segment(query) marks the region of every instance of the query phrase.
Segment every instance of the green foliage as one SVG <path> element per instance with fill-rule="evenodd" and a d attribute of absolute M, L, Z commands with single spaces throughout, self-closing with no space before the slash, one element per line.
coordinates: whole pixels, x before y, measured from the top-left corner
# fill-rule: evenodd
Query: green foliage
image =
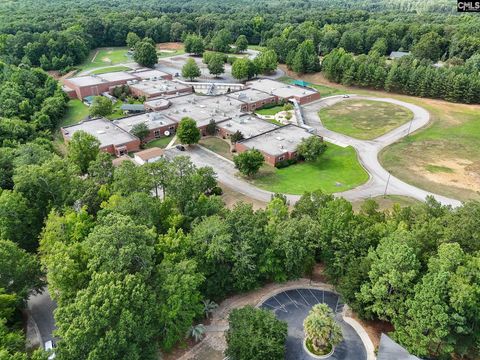
<path fill-rule="evenodd" d="M 445 50 L 445 42 L 439 34 L 435 32 L 430 32 L 423 35 L 419 40 L 412 48 L 412 54 L 416 57 L 420 59 L 428 59 L 435 62 L 439 60 Z"/>
<path fill-rule="evenodd" d="M 209 71 L 211 75 L 217 76 L 223 73 L 224 73 L 224 59 L 223 55 L 213 53 L 208 60 L 207 65 Z"/>
<path fill-rule="evenodd" d="M 230 140 L 232 143 L 236 143 L 244 139 L 244 135 L 238 130 L 236 132 L 231 135 Z"/>
<path fill-rule="evenodd" d="M 112 100 L 102 96 L 95 96 L 91 105 L 89 109 L 89 112 L 90 116 L 95 117 L 104 117 L 111 114 L 113 110 Z"/>
<path fill-rule="evenodd" d="M 230 45 L 232 41 L 232 36 L 230 32 L 226 29 L 221 29 L 223 30 L 218 31 L 213 37 L 211 41 L 211 46 L 212 50 L 224 53 L 227 53 L 231 51 Z"/>
<path fill-rule="evenodd" d="M 204 52 L 204 43 L 202 37 L 198 35 L 194 34 L 190 34 L 185 37 L 185 38 L 184 42 L 185 52 L 190 53 L 192 53 L 196 55 L 202 55 Z"/>
<path fill-rule="evenodd" d="M 281 359 L 285 357 L 285 343 L 287 335 L 287 324 L 277 319 L 273 313 L 267 310 L 257 309 L 247 305 L 246 307 L 232 310 L 229 316 L 229 328 L 226 334 L 227 345 L 227 349 L 225 353 L 229 358 L 237 360 Z"/>
<path fill-rule="evenodd" d="M 235 42 L 235 47 L 237 52 L 243 52 L 247 50 L 248 46 L 248 40 L 246 36 L 242 34 L 238 36 Z"/>
<path fill-rule="evenodd" d="M 318 56 L 314 46 L 314 43 L 310 40 L 304 40 L 298 47 L 291 61 L 287 63 L 292 70 L 298 73 L 308 73 L 315 72 L 320 70 L 320 65 Z"/>
<path fill-rule="evenodd" d="M 328 353 L 326 350 L 339 344 L 343 339 L 341 327 L 336 322 L 334 318 L 334 314 L 330 307 L 327 304 L 321 303 L 313 306 L 303 323 L 306 337 L 311 343 L 313 349 L 321 355 Z"/>
<path fill-rule="evenodd" d="M 177 129 L 176 134 L 181 143 L 190 145 L 195 144 L 199 141 L 201 136 L 200 132 L 197 127 L 196 121 L 190 118 L 186 117 L 181 119 Z"/>
<path fill-rule="evenodd" d="M 235 61 L 232 66 L 232 76 L 236 79 L 240 80 L 244 80 L 249 79 L 253 77 L 257 74 L 257 70 L 253 61 L 252 61 L 247 58 L 240 58 Z"/>
<path fill-rule="evenodd" d="M 216 131 L 216 124 L 214 119 L 211 119 L 209 123 L 206 127 L 206 133 L 211 136 L 215 135 Z"/>
<path fill-rule="evenodd" d="M 277 55 L 274 50 L 264 50 L 266 51 L 263 51 L 254 59 L 254 63 L 256 67 L 258 73 L 265 74 L 269 74 L 275 71 L 278 65 L 278 62 Z"/>
<path fill-rule="evenodd" d="M 262 165 L 264 164 L 264 159 L 263 155 L 260 151 L 255 149 L 251 149 L 244 152 L 234 157 L 235 168 L 237 168 L 242 174 L 250 177 L 257 173 Z"/>
<path fill-rule="evenodd" d="M 199 67 L 195 60 L 191 58 L 189 58 L 183 66 L 182 69 L 182 77 L 187 78 L 191 81 L 200 76 L 201 76 L 201 72 Z"/>
<path fill-rule="evenodd" d="M 100 142 L 97 138 L 83 131 L 76 131 L 73 135 L 68 144 L 68 159 L 79 168 L 83 175 L 86 173 L 89 167 L 90 163 L 96 159 L 98 155 L 99 151 Z"/>
<path fill-rule="evenodd" d="M 301 142 L 297 147 L 296 151 L 298 156 L 308 161 L 314 161 L 322 154 L 326 151 L 327 146 L 325 142 L 321 138 L 317 136 L 309 136 L 311 137 L 304 138 Z"/>
<path fill-rule="evenodd" d="M 150 134 L 150 130 L 147 125 L 147 124 L 142 122 L 134 125 L 131 130 L 131 134 L 132 134 L 137 137 L 143 142 L 146 137 Z"/>
<path fill-rule="evenodd" d="M 141 41 L 141 39 L 136 33 L 132 32 L 127 33 L 126 42 L 127 47 L 131 49 L 135 49 L 138 43 L 139 44 Z"/>
<path fill-rule="evenodd" d="M 156 51 L 155 44 L 152 39 L 152 41 L 148 41 L 147 39 L 143 39 L 141 42 L 136 44 L 134 55 L 134 60 L 142 66 L 152 68 L 157 64 L 158 60 L 157 52 Z"/>

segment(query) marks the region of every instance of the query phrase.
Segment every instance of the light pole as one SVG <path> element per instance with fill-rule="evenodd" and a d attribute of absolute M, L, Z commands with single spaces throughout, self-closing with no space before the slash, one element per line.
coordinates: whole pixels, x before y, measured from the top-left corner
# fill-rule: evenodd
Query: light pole
<path fill-rule="evenodd" d="M 384 192 L 384 199 L 386 196 L 388 187 L 391 175 L 391 173 L 389 173 L 388 176 L 387 181 Z"/>

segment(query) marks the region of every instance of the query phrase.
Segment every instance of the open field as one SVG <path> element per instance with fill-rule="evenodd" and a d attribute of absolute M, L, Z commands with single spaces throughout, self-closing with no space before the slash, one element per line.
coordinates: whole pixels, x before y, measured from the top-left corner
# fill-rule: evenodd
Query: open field
<path fill-rule="evenodd" d="M 81 70 L 85 70 L 94 68 L 99 67 L 113 65 L 118 64 L 123 62 L 132 61 L 127 55 L 128 49 L 125 47 L 112 47 L 110 48 L 101 48 L 93 50 L 91 54 L 87 60 L 80 66 Z"/>
<path fill-rule="evenodd" d="M 155 147 L 164 148 L 169 144 L 173 137 L 171 136 L 168 137 L 164 136 L 160 138 L 159 138 L 147 143 L 145 146 L 145 148 L 150 148 Z"/>
<path fill-rule="evenodd" d="M 332 83 L 325 79 L 322 73 L 308 74 L 298 76 L 282 65 L 280 66 L 291 78 L 297 78 L 326 87 L 336 89 L 340 93 L 353 93 L 361 95 L 392 98 L 418 105 L 429 111 L 431 116 L 431 123 L 426 127 L 417 131 L 409 136 L 388 147 L 380 154 L 379 159 L 383 166 L 398 178 L 410 184 L 429 191 L 461 200 L 480 199 L 480 145 L 480 105 L 457 104 L 435 99 L 421 98 L 379 91 L 350 87 Z"/>
<path fill-rule="evenodd" d="M 322 109 L 319 113 L 320 118 L 325 127 L 333 131 L 347 135 L 356 138 L 366 140 L 374 139 L 404 124 L 413 118 L 413 113 L 409 110 L 405 108 L 391 103 L 366 100 L 347 100 L 334 104 L 333 106 Z"/>
<path fill-rule="evenodd" d="M 58 127 L 63 127 L 75 124 L 81 121 L 86 118 L 89 114 L 89 108 L 83 104 L 81 100 L 73 99 L 68 102 L 67 107 L 67 111 L 64 117 Z"/>
<path fill-rule="evenodd" d="M 331 193 L 345 191 L 360 185 L 367 181 L 369 177 L 367 173 L 358 162 L 355 150 L 351 147 L 343 148 L 329 143 L 327 150 L 317 161 L 311 163 L 307 162 L 299 163 L 282 169 L 278 169 L 265 165 L 258 174 L 252 181 L 258 187 L 274 192 L 293 194 L 302 194 L 307 191 L 321 190 L 327 193 Z"/>
<path fill-rule="evenodd" d="M 234 159 L 233 158 L 233 154 L 230 151 L 230 144 L 224 140 L 221 139 L 216 137 L 205 137 L 200 140 L 199 144 L 207 149 L 216 153 L 230 160 Z"/>
<path fill-rule="evenodd" d="M 160 43 L 156 45 L 157 50 L 157 54 L 158 58 L 162 58 L 171 56 L 180 55 L 185 53 L 183 44 L 181 43 Z"/>
<path fill-rule="evenodd" d="M 113 66 L 111 67 L 103 68 L 92 71 L 90 74 L 101 74 L 113 72 L 126 71 L 131 70 L 131 68 L 126 66 Z"/>

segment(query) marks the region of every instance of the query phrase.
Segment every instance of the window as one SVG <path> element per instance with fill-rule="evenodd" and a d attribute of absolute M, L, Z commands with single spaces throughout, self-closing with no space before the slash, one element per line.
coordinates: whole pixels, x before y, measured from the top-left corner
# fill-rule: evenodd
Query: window
<path fill-rule="evenodd" d="M 155 138 L 159 138 L 161 135 L 161 134 L 160 130 L 155 130 L 154 133 Z"/>
<path fill-rule="evenodd" d="M 284 156 L 280 156 L 278 159 L 278 161 L 283 161 L 284 160 Z"/>

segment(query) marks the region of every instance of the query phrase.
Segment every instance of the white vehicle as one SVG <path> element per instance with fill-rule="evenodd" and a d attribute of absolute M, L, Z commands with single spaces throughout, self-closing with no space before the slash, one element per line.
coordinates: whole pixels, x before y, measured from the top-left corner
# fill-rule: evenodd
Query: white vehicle
<path fill-rule="evenodd" d="M 50 354 L 48 358 L 48 360 L 52 360 L 55 359 L 56 356 L 54 352 L 54 344 L 52 340 L 46 341 L 44 347 L 45 351 L 49 352 Z"/>

